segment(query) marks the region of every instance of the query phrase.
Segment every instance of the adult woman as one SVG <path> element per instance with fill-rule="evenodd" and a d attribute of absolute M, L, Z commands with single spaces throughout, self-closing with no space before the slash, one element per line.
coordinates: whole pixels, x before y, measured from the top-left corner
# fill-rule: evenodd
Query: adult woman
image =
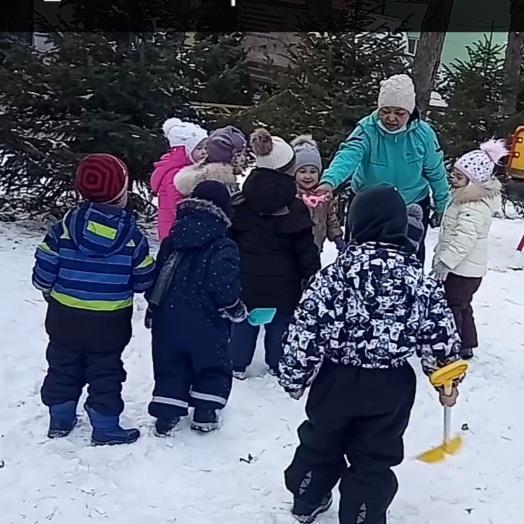
<path fill-rule="evenodd" d="M 395 75 L 382 82 L 378 103 L 378 110 L 361 120 L 347 139 L 341 146 L 333 161 L 324 174 L 317 192 L 321 194 L 330 194 L 338 187 L 350 181 L 354 193 L 378 184 L 390 184 L 396 187 L 408 205 L 416 203 L 420 205 L 424 212 L 425 235 L 430 219 L 430 192 L 432 193 L 435 206 L 435 224 L 438 225 L 449 201 L 449 191 L 442 151 L 435 133 L 429 124 L 421 119 L 415 104 L 415 90 L 411 78 L 406 75 Z M 424 241 L 420 244 L 419 258 L 423 261 L 425 257 Z"/>

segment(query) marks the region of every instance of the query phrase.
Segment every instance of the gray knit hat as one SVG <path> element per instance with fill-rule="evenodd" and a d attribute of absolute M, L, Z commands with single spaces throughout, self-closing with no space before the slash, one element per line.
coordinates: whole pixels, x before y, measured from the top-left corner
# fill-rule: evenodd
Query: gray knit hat
<path fill-rule="evenodd" d="M 322 171 L 322 159 L 316 142 L 311 135 L 301 135 L 294 139 L 291 144 L 295 152 L 295 156 L 294 173 L 296 174 L 298 170 L 306 166 L 312 166 L 317 168 L 320 174 Z"/>

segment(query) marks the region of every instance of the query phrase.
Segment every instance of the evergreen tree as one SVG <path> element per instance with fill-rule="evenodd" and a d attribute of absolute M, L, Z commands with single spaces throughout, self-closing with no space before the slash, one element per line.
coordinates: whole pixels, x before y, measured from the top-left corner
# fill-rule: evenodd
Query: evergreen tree
<path fill-rule="evenodd" d="M 311 133 L 319 143 L 326 158 L 331 156 L 359 119 L 371 112 L 376 105 L 381 80 L 393 74 L 404 72 L 408 66 L 401 37 L 391 34 L 365 33 L 346 33 L 304 33 L 301 43 L 289 47 L 290 64 L 287 71 L 274 73 L 278 85 L 272 87 L 272 94 L 264 96 L 259 105 L 241 116 L 245 126 L 268 125 L 273 132 L 287 138 L 303 133 Z"/>
<path fill-rule="evenodd" d="M 468 58 L 464 60 L 456 60 L 448 67 L 444 68 L 439 89 L 449 105 L 444 111 L 431 116 L 439 130 L 446 153 L 453 158 L 469 150 L 476 148 L 482 142 L 494 136 L 500 136 L 505 124 L 501 109 L 504 98 L 503 84 L 504 80 L 504 46 L 495 44 L 486 37 L 467 47 Z"/>
<path fill-rule="evenodd" d="M 1 114 L 0 150 L 4 153 L 0 189 L 24 196 L 24 203 L 32 209 L 59 206 L 70 188 L 75 167 L 80 157 L 91 152 L 108 152 L 123 158 L 128 165 L 133 182 L 143 183 L 148 180 L 154 162 L 167 147 L 160 131 L 165 117 L 196 118 L 190 103 L 198 89 L 186 49 L 178 35 L 157 34 L 132 38 L 125 48 L 101 34 L 78 33 L 55 35 L 53 47 L 41 53 L 18 41 L 4 40 L 0 46 L 0 81 L 3 87 L 0 97 Z"/>
<path fill-rule="evenodd" d="M 246 64 L 246 53 L 242 44 L 244 36 L 240 31 L 231 33 L 197 33 L 192 51 L 192 61 L 196 64 L 197 76 L 204 86 L 198 97 L 199 101 L 236 105 L 251 105 L 253 98 L 253 88 L 248 68 Z"/>

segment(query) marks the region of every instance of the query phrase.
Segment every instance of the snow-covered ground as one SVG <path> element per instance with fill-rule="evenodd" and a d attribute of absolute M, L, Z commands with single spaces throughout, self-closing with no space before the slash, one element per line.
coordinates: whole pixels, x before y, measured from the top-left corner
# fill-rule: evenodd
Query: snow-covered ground
<path fill-rule="evenodd" d="M 68 439 L 53 441 L 46 440 L 47 412 L 40 402 L 39 391 L 46 367 L 44 355 L 46 340 L 43 327 L 45 303 L 30 284 L 32 254 L 41 234 L 10 224 L 0 224 L 0 280 L 1 284 L 0 325 L 0 521 L 5 524 L 80 524 L 89 523 L 134 524 L 271 524 L 290 523 L 290 497 L 283 485 L 282 471 L 290 461 L 297 441 L 296 429 L 303 417 L 303 403 L 290 400 L 269 376 L 264 376 L 261 355 L 251 371 L 253 378 L 243 383 L 236 383 L 220 432 L 204 436 L 192 433 L 186 423 L 174 439 L 156 439 L 151 433 L 151 420 L 145 411 L 152 389 L 152 371 L 149 334 L 143 327 L 144 301 L 138 299 L 134 337 L 125 355 L 128 380 L 124 388 L 126 406 L 123 422 L 138 425 L 144 435 L 135 445 L 106 448 L 89 446 L 90 429 L 83 413 L 81 424 Z M 508 261 L 524 229 L 524 222 L 496 220 L 492 231 L 491 270 L 475 301 L 482 346 L 461 391 L 460 403 L 454 412 L 454 428 L 467 427 L 464 451 L 444 464 L 428 466 L 413 459 L 414 455 L 438 443 L 441 433 L 441 409 L 427 381 L 421 377 L 417 399 L 406 439 L 406 460 L 398 470 L 400 491 L 392 507 L 389 524 L 513 524 L 521 521 L 524 510 L 524 419 L 521 414 L 524 403 L 524 273 L 507 270 Z M 338 523 L 334 508 L 319 522 Z M 334 257 L 334 249 L 327 250 L 326 261 Z"/>

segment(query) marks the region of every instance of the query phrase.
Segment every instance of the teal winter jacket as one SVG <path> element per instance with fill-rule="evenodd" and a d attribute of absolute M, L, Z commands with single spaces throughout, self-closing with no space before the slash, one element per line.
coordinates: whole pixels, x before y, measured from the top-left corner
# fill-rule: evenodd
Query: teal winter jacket
<path fill-rule="evenodd" d="M 443 153 L 435 133 L 429 124 L 417 117 L 409 122 L 406 130 L 397 134 L 391 134 L 380 127 L 378 110 L 359 122 L 354 130 L 341 146 L 334 159 L 322 178 L 322 183 L 329 183 L 334 189 L 346 182 L 351 181 L 353 191 L 358 192 L 363 189 L 379 184 L 390 184 L 397 187 L 407 204 L 420 202 L 429 195 L 431 189 L 437 212 L 444 213 L 450 196 L 445 165 L 443 161 Z"/>

